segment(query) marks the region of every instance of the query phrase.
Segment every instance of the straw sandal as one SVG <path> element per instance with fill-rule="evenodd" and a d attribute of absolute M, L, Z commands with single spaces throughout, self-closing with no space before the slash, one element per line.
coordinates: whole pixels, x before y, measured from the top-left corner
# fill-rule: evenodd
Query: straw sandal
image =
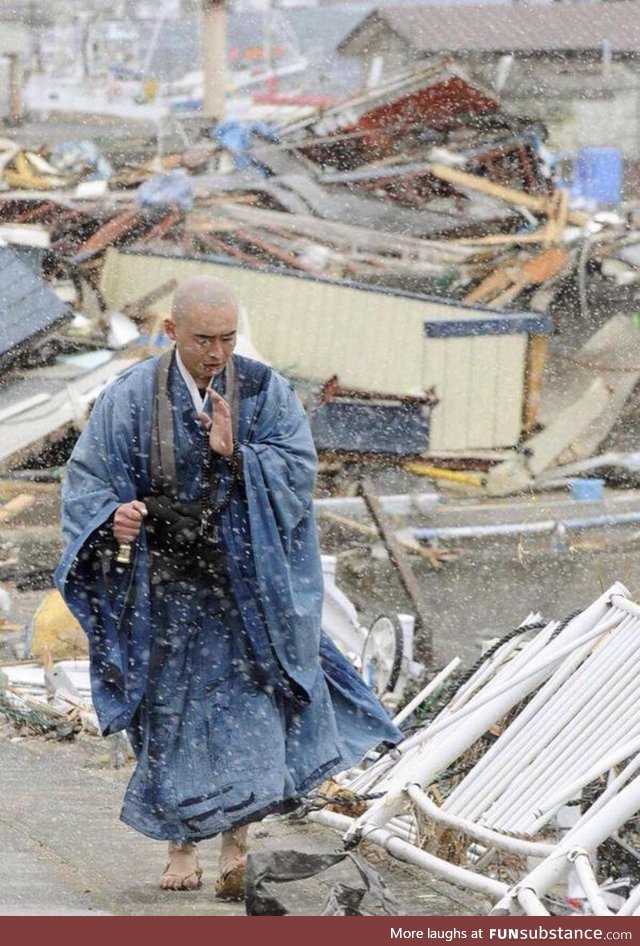
<path fill-rule="evenodd" d="M 225 900 L 241 901 L 245 899 L 245 883 L 246 867 L 244 862 L 235 865 L 228 870 L 220 873 L 215 883 L 215 894 L 218 899 Z M 241 841 L 235 841 L 234 843 L 240 855 L 246 858 L 248 848 L 247 844 Z"/>
<path fill-rule="evenodd" d="M 243 901 L 245 898 L 245 880 L 246 870 L 244 865 L 237 865 L 226 872 L 219 875 L 215 883 L 215 894 L 218 899 L 230 901 Z"/>
<path fill-rule="evenodd" d="M 196 850 L 196 844 L 193 842 L 170 842 L 169 859 L 161 877 L 160 885 L 162 889 L 173 891 L 189 891 L 198 889 L 201 885 L 202 869 L 199 867 Z M 186 874 L 180 874 L 169 870 L 172 864 L 172 855 L 180 853 L 187 854 L 194 852 L 196 860 L 196 868 Z M 163 882 L 165 878 L 177 881 L 166 886 Z"/>

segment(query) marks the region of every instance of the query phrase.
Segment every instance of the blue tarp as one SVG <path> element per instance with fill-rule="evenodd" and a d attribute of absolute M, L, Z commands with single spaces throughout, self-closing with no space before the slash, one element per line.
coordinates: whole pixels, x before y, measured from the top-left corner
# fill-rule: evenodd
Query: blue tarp
<path fill-rule="evenodd" d="M 138 189 L 136 195 L 136 205 L 139 210 L 152 211 L 175 208 L 186 211 L 192 208 L 194 200 L 193 189 L 191 181 L 187 174 L 181 170 L 175 170 L 165 174 L 153 177 L 143 183 Z"/>
<path fill-rule="evenodd" d="M 243 123 L 235 121 L 224 121 L 215 126 L 210 133 L 213 139 L 232 154 L 235 167 L 239 169 L 245 169 L 251 167 L 261 168 L 260 164 L 250 155 L 254 137 L 271 142 L 275 142 L 279 140 L 277 132 L 270 125 L 260 122 L 251 122 Z"/>

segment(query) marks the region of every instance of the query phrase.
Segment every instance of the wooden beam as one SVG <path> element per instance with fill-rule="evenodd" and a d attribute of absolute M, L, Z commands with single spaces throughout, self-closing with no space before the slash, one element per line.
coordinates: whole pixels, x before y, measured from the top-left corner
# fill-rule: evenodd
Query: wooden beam
<path fill-rule="evenodd" d="M 540 407 L 542 398 L 542 382 L 549 344 L 549 338 L 545 335 L 533 335 L 528 338 L 525 371 L 525 381 L 523 427 L 525 435 L 530 435 L 538 424 Z"/>
<path fill-rule="evenodd" d="M 0 507 L 0 523 L 8 523 L 32 506 L 36 497 L 31 493 L 20 493 Z"/>
<path fill-rule="evenodd" d="M 416 642 L 420 655 L 428 667 L 432 665 L 433 654 L 432 635 L 430 627 L 429 613 L 426 600 L 421 587 L 413 572 L 404 549 L 395 534 L 383 510 L 379 499 L 375 492 L 371 483 L 365 480 L 360 485 L 360 492 L 371 515 L 378 529 L 391 558 L 398 572 L 400 579 L 416 610 L 420 635 Z"/>
<path fill-rule="evenodd" d="M 476 191 L 501 200 L 513 205 L 525 207 L 535 212 L 547 215 L 552 208 L 553 194 L 549 197 L 534 195 L 503 185 L 497 184 L 486 178 L 440 164 L 430 164 L 429 171 L 436 177 L 455 185 Z M 568 211 L 567 216 L 568 222 L 580 226 L 585 225 L 590 219 L 587 214 L 576 211 Z"/>
<path fill-rule="evenodd" d="M 135 321 L 141 319 L 146 315 L 146 311 L 163 298 L 172 292 L 177 287 L 177 280 L 174 278 L 163 283 L 149 292 L 138 298 L 126 304 L 122 309 L 122 313 Z"/>

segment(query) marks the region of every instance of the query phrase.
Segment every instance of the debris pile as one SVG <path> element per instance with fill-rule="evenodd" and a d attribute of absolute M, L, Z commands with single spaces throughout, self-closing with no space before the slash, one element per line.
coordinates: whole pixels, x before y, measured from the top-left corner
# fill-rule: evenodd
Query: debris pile
<path fill-rule="evenodd" d="M 443 58 L 342 102 L 307 110 L 306 117 L 266 127 L 219 126 L 203 144 L 135 163 L 109 161 L 89 141 L 67 142 L 44 154 L 2 141 L 0 237 L 66 307 L 52 306 L 50 328 L 27 336 L 18 352 L 37 347 L 30 364 L 45 364 L 49 358 L 120 348 L 135 359 L 155 351 L 168 298 L 183 261 L 197 262 L 250 288 L 247 314 L 257 348 L 275 367 L 288 372 L 307 394 L 320 450 L 330 455 L 438 460 L 427 466 L 482 469 L 494 494 L 529 486 L 561 464 L 589 458 L 608 434 L 637 379 L 626 363 L 595 379 L 587 374 L 572 388 L 582 408 L 579 449 L 568 418 L 545 408 L 545 391 L 559 374 L 557 351 L 571 305 L 586 326 L 596 291 L 624 301 L 624 308 L 596 342 L 603 361 L 614 334 L 618 348 L 632 345 L 635 327 L 622 312 L 633 311 L 640 282 L 640 236 L 633 214 L 588 213 L 570 208 L 567 190 L 556 187 L 542 123 L 506 113 L 495 96 L 470 81 Z M 367 371 L 342 366 L 335 352 L 317 342 L 309 352 L 293 350 L 295 312 L 284 309 L 279 317 L 292 321 L 277 340 L 268 300 L 279 293 L 307 315 L 309 336 L 321 333 L 321 308 L 337 309 L 330 331 L 354 330 L 365 310 L 371 315 L 358 331 L 371 354 Z M 162 261 L 162 279 L 132 270 L 119 279 L 105 279 L 105 261 L 114 249 Z M 388 357 L 401 364 L 407 344 L 414 348 L 416 365 L 394 373 L 372 348 L 376 334 Z M 93 364 L 78 399 L 88 398 L 117 368 Z M 488 419 L 483 389 L 499 392 L 496 419 Z M 562 357 L 595 358 L 580 349 L 589 332 Z M 486 384 L 479 390 L 472 366 L 483 362 Z M 396 444 L 386 434 L 389 418 L 401 433 Z M 401 338 L 389 342 L 392 318 L 401 326 Z M 64 420 L 81 422 L 84 407 Z M 11 417 L 20 414 L 12 395 Z M 260 284 L 252 272 L 271 279 Z"/>

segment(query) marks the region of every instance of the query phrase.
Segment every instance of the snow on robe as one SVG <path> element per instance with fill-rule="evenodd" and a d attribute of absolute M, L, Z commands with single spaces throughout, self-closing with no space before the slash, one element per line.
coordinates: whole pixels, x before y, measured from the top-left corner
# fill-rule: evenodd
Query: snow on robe
<path fill-rule="evenodd" d="M 232 592 L 263 682 L 288 699 L 307 703 L 319 673 L 326 673 L 333 685 L 378 725 L 370 744 L 386 739 L 395 743 L 400 736 L 369 689 L 321 629 L 323 587 L 319 547 L 313 513 L 316 455 L 304 410 L 290 384 L 266 365 L 233 355 L 239 392 L 238 437 L 242 461 L 243 488 L 233 488 L 231 501 L 221 515 L 222 549 Z M 134 545 L 131 566 L 118 568 L 114 560 L 115 546 L 109 521 L 118 505 L 149 495 L 152 411 L 157 357 L 135 366 L 111 383 L 99 397 L 69 461 L 63 492 L 63 530 L 68 542 L 55 576 L 58 587 L 89 637 L 93 701 L 105 735 L 128 727 L 142 699 L 148 677 L 153 618 L 150 612 L 148 556 L 144 527 Z M 184 456 L 194 446 L 186 441 L 182 416 L 185 408 L 175 387 L 183 385 L 173 364 L 172 399 L 178 481 Z M 218 494 L 223 496 L 231 467 L 222 462 Z M 187 501 L 199 498 L 184 485 L 178 500 Z"/>

